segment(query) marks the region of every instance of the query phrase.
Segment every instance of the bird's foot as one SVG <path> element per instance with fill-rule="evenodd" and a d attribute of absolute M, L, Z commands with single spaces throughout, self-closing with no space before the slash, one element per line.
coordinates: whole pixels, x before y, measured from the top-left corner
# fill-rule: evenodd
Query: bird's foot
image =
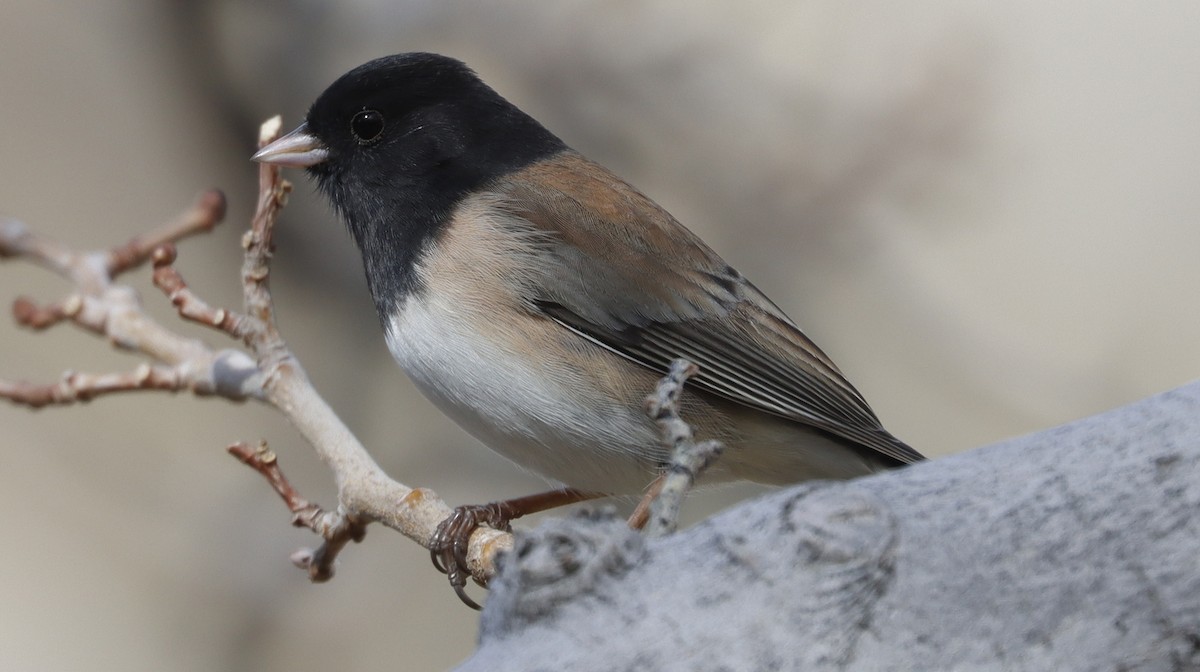
<path fill-rule="evenodd" d="M 469 575 L 467 557 L 470 537 L 479 526 L 484 525 L 503 531 L 511 531 L 510 521 L 515 518 L 505 506 L 508 502 L 494 502 L 482 505 L 467 505 L 456 507 L 451 515 L 440 523 L 430 541 L 431 560 L 436 568 L 447 576 L 451 586 L 462 602 L 473 609 L 480 610 L 481 606 L 465 593 L 466 580 Z"/>
<path fill-rule="evenodd" d="M 506 500 L 480 505 L 467 505 L 456 507 L 451 515 L 440 523 L 431 538 L 429 546 L 433 564 L 440 571 L 446 574 L 453 589 L 463 603 L 477 611 L 482 608 L 464 592 L 467 579 L 471 574 L 468 568 L 468 554 L 470 537 L 481 524 L 502 531 L 511 531 L 511 521 L 526 515 L 569 504 L 604 496 L 603 494 L 572 489 L 560 489 L 515 499 Z"/>

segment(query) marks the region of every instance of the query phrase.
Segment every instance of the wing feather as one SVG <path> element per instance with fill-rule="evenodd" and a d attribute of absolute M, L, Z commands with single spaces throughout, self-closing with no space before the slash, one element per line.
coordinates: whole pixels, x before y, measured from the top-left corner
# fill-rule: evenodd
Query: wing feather
<path fill-rule="evenodd" d="M 569 151 L 552 160 L 531 167 L 494 187 L 495 205 L 507 215 L 503 220 L 533 242 L 536 270 L 518 280 L 531 308 L 622 357 L 655 371 L 666 371 L 674 358 L 686 358 L 701 369 L 693 381 L 697 388 L 731 401 L 816 428 L 832 436 L 872 449 L 900 464 L 923 460 L 921 455 L 885 430 L 870 407 L 830 360 L 783 312 L 694 235 L 648 198 L 601 167 Z"/>

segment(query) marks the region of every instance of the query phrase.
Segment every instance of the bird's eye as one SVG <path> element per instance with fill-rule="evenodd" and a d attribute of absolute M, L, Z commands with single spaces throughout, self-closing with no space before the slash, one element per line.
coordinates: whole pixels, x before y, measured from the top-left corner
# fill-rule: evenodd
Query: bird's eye
<path fill-rule="evenodd" d="M 351 131 L 357 141 L 363 145 L 369 144 L 375 141 L 381 136 L 385 125 L 383 116 L 380 112 L 373 110 L 364 110 L 357 113 L 351 121 Z"/>

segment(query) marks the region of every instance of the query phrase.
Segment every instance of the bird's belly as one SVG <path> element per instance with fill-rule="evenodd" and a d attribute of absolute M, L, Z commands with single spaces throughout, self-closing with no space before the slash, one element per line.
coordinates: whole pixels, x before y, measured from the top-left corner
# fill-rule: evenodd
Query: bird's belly
<path fill-rule="evenodd" d="M 607 395 L 585 366 L 557 355 L 557 348 L 536 348 L 545 339 L 534 333 L 511 333 L 511 329 L 529 330 L 550 329 L 557 338 L 558 326 L 529 318 L 530 325 L 481 324 L 461 307 L 411 299 L 389 326 L 386 341 L 395 359 L 427 397 L 457 423 L 496 452 L 541 475 L 573 487 L 615 494 L 638 494 L 653 478 L 666 457 L 653 425 L 641 411 L 639 404 Z"/>

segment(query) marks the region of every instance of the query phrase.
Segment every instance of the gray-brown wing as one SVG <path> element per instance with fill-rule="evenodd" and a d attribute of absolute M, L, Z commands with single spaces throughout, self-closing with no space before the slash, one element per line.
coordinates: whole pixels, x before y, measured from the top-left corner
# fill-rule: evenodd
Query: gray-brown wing
<path fill-rule="evenodd" d="M 879 452 L 900 464 L 918 461 L 923 456 L 884 430 L 872 410 L 826 355 L 769 300 L 695 236 L 654 203 L 612 174 L 574 154 L 567 154 L 551 163 L 538 164 L 497 187 L 499 207 L 507 209 L 509 226 L 523 227 L 536 252 L 535 272 L 525 279 L 523 290 L 533 308 L 571 330 L 632 361 L 655 371 L 666 371 L 674 358 L 685 358 L 701 368 L 692 383 L 711 394 L 812 427 Z"/>

